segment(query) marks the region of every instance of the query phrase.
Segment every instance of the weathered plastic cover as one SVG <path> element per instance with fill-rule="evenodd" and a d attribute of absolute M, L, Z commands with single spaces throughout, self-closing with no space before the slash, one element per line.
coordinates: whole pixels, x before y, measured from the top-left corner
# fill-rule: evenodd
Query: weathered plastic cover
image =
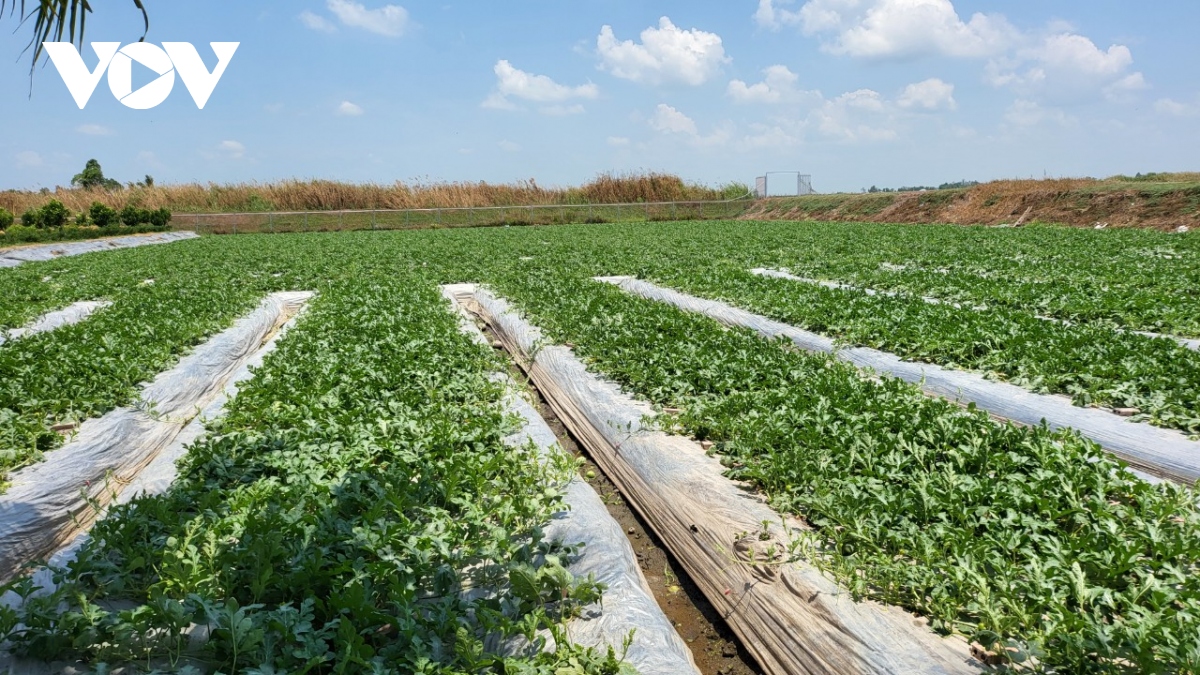
<path fill-rule="evenodd" d="M 4 249 L 0 249 L 0 268 L 15 267 L 26 262 L 47 261 L 66 256 L 71 256 L 94 252 L 156 244 L 170 243 L 200 236 L 192 231 L 172 231 L 159 233 L 123 236 L 111 238 L 64 242 Z"/>
<path fill-rule="evenodd" d="M 667 303 L 685 310 L 703 314 L 727 325 L 747 328 L 769 338 L 785 337 L 801 348 L 809 351 L 829 353 L 844 361 L 917 384 L 926 392 L 962 403 L 975 403 L 978 408 L 1000 417 L 1029 425 L 1039 425 L 1043 420 L 1052 428 L 1069 428 L 1094 441 L 1115 456 L 1152 475 L 1187 484 L 1200 480 L 1200 442 L 1191 441 L 1180 432 L 1133 421 L 1102 410 L 1077 407 L 1065 396 L 1035 394 L 1015 385 L 986 379 L 979 374 L 903 360 L 894 355 L 869 348 L 839 348 L 832 339 L 719 302 L 695 297 L 629 277 L 604 277 L 597 280 L 614 284 L 634 295 Z"/>
<path fill-rule="evenodd" d="M 724 477 L 722 464 L 689 439 L 660 432 L 643 421 L 652 409 L 622 393 L 617 385 L 597 378 L 564 346 L 544 344 L 539 331 L 487 290 L 478 289 L 466 304 L 486 321 L 564 421 L 681 564 L 768 674 L 970 673 L 982 670 L 963 638 L 941 638 L 909 612 L 872 602 L 855 602 L 848 592 L 804 562 L 784 562 L 776 557 L 804 525 L 770 510 L 761 497 Z"/>
<path fill-rule="evenodd" d="M 291 292 L 270 294 L 255 310 L 184 357 L 175 367 L 159 375 L 144 388 L 137 407 L 117 409 L 97 419 L 85 421 L 72 441 L 47 454 L 43 461 L 10 474 L 11 488 L 0 497 L 0 582 L 9 580 L 25 564 L 47 557 L 90 526 L 99 515 L 89 501 L 102 507 L 111 502 L 120 485 L 132 482 L 221 394 L 230 380 L 291 317 L 298 313 L 313 293 Z M 159 465 L 144 481 L 170 484 L 164 471 L 173 470 L 173 461 L 164 460 L 170 468 Z"/>
<path fill-rule="evenodd" d="M 23 327 L 0 332 L 0 346 L 7 341 L 54 330 L 60 327 L 79 323 L 96 311 L 111 305 L 110 301 L 84 301 L 75 303 L 60 310 L 49 312 Z"/>
<path fill-rule="evenodd" d="M 819 280 L 801 277 L 779 270 L 763 268 L 754 268 L 749 271 L 753 274 L 765 277 L 785 279 L 809 284 L 818 285 L 833 289 L 857 291 L 873 296 L 877 295 L 891 297 L 903 296 L 903 294 L 892 291 L 878 291 L 874 289 L 862 288 L 851 285 L 833 281 Z M 1128 331 L 1118 328 L 1113 328 L 1115 332 L 1123 333 L 1129 332 L 1148 337 L 1170 339 L 1187 348 L 1200 351 L 1200 339 L 1187 338 L 1147 331 Z M 934 297 L 922 296 L 922 300 L 930 304 L 945 304 L 958 308 L 964 307 L 958 303 L 945 301 Z M 1069 321 L 1046 316 L 1037 315 L 1037 318 L 1046 321 L 1070 325 Z"/>
<path fill-rule="evenodd" d="M 574 576 L 586 578 L 590 573 L 607 586 L 601 606 L 586 607 L 582 616 L 568 623 L 571 639 L 578 644 L 598 647 L 613 646 L 619 653 L 625 638 L 631 630 L 637 629 L 626 659 L 642 675 L 698 674 L 689 649 L 657 604 L 643 576 L 629 541 L 592 487 L 576 475 L 567 486 L 564 499 L 570 510 L 556 514 L 545 529 L 547 538 L 572 544 L 584 544 L 582 551 L 567 563 L 567 568 Z M 529 402 L 520 396 L 518 386 L 506 375 L 501 375 L 510 386 L 504 407 L 524 420 L 523 428 L 505 440 L 508 444 L 521 445 L 531 441 L 547 455 L 563 452 L 553 432 Z M 444 294 L 452 300 L 469 297 L 475 286 L 453 285 L 444 287 Z M 483 344 L 489 343 L 464 313 L 462 325 L 464 331 Z"/>

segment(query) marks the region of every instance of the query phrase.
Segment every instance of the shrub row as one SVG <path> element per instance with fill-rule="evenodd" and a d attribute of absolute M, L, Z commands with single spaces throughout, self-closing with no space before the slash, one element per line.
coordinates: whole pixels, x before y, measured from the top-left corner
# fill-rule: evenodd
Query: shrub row
<path fill-rule="evenodd" d="M 172 219 L 171 211 L 166 208 L 151 210 L 129 205 L 118 211 L 98 202 L 93 202 L 88 210 L 79 213 L 72 218 L 72 212 L 59 200 L 52 200 L 40 208 L 27 210 L 20 216 L 21 226 L 38 229 L 61 229 L 73 220 L 74 224 L 81 227 L 92 225 L 102 228 L 122 225 L 128 227 L 136 227 L 148 225 L 158 228 L 166 228 Z M 13 215 L 6 210 L 0 208 L 0 230 L 7 230 L 13 224 Z"/>

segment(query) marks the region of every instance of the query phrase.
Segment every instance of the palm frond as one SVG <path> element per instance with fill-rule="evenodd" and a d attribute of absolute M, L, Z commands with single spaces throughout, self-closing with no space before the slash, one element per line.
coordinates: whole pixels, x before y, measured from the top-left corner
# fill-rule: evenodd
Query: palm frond
<path fill-rule="evenodd" d="M 35 66 L 44 53 L 43 43 L 49 41 L 68 41 L 74 43 L 82 49 L 87 16 L 93 11 L 90 0 L 39 0 L 30 3 L 27 9 L 27 0 L 0 0 L 0 18 L 16 13 L 20 18 L 21 26 L 33 19 L 33 35 L 25 51 L 33 51 L 31 69 Z M 133 4 L 142 14 L 144 25 L 144 32 L 139 41 L 143 40 L 149 29 L 149 17 L 142 0 L 132 0 Z"/>

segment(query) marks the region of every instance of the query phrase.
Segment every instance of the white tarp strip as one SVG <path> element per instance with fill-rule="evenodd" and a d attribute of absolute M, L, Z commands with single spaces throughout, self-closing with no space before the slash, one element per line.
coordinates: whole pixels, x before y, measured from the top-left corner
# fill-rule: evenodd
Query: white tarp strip
<path fill-rule="evenodd" d="M 54 330 L 61 327 L 81 322 L 97 310 L 110 306 L 112 303 L 108 301 L 84 301 L 75 303 L 63 309 L 50 312 L 40 317 L 24 327 L 13 329 L 6 332 L 0 331 L 0 346 L 8 341 Z"/>
<path fill-rule="evenodd" d="M 0 249 L 0 268 L 15 267 L 26 262 L 46 261 L 68 256 L 73 256 L 88 253 L 157 244 L 169 243 L 199 237 L 194 231 L 172 231 L 152 234 L 131 235 L 109 238 L 78 241 L 60 242 L 41 245 Z"/>
<path fill-rule="evenodd" d="M 754 268 L 749 271 L 753 274 L 765 277 L 785 279 L 803 283 L 822 286 L 827 288 L 862 292 L 870 296 L 905 297 L 907 294 L 891 291 L 879 291 L 867 288 L 862 288 L 839 282 L 820 280 L 796 276 L 785 271 L 763 268 Z M 1200 351 L 1200 339 L 1193 339 L 1146 331 L 1128 331 L 1118 328 L 1112 328 L 1116 333 L 1133 333 L 1148 337 L 1170 339 L 1187 348 Z M 921 296 L 922 300 L 930 304 L 946 304 L 959 309 L 965 305 L 927 296 Z M 1037 319 L 1072 326 L 1074 322 L 1041 315 L 1034 315 Z M 972 309 L 982 309 L 982 307 L 975 307 Z"/>
<path fill-rule="evenodd" d="M 165 493 L 177 477 L 177 463 L 184 455 L 191 444 L 205 434 L 205 423 L 224 415 L 226 406 L 236 395 L 240 385 L 254 376 L 251 370 L 260 366 L 266 355 L 273 351 L 277 343 L 296 322 L 303 311 L 302 307 L 229 378 L 221 392 L 178 434 L 168 447 L 152 460 L 112 501 L 109 506 L 127 503 L 141 495 L 159 495 Z M 35 585 L 41 588 L 31 596 L 38 597 L 51 593 L 56 587 L 53 568 L 64 568 L 74 560 L 90 537 L 85 531 L 52 555 L 46 565 L 35 570 L 31 575 Z M 45 662 L 13 656 L 0 648 L 0 672 L 9 675 L 50 675 L 54 673 L 87 672 L 77 670 L 78 664 L 63 662 Z M 0 606 L 18 608 L 22 600 L 14 592 L 0 596 Z M 196 630 L 194 624 L 189 630 Z"/>
<path fill-rule="evenodd" d="M 589 574 L 607 586 L 601 606 L 587 607 L 581 616 L 568 622 L 568 633 L 575 643 L 604 649 L 611 645 L 619 652 L 630 630 L 637 629 L 626 659 L 642 675 L 697 675 L 698 671 L 688 648 L 656 602 L 644 578 L 630 543 L 595 491 L 576 475 L 568 484 L 564 500 L 570 509 L 555 515 L 544 531 L 548 539 L 572 544 L 584 544 L 582 551 L 568 562 L 567 569 L 578 578 L 587 578 Z M 518 415 L 524 422 L 523 428 L 505 440 L 509 445 L 522 445 L 531 441 L 547 456 L 553 453 L 564 453 L 553 432 L 533 407 L 517 393 L 517 385 L 506 375 L 500 375 L 510 388 L 504 403 L 508 412 Z M 462 316 L 462 330 L 484 346 L 489 344 L 457 300 L 469 298 L 476 288 L 471 285 L 448 285 L 442 290 Z"/>
<path fill-rule="evenodd" d="M 10 474 L 12 486 L 0 499 L 0 582 L 10 580 L 22 565 L 48 556 L 81 531 L 86 530 L 99 515 L 93 505 L 105 506 L 122 485 L 129 485 L 222 392 L 231 378 L 314 295 L 307 292 L 270 294 L 258 308 L 184 357 L 174 368 L 159 375 L 143 389 L 138 406 L 122 408 L 83 423 L 74 439 L 47 455 L 43 461 Z"/>
<path fill-rule="evenodd" d="M 1191 441 L 1180 432 L 1133 421 L 1102 410 L 1077 407 L 1065 396 L 1035 394 L 1015 385 L 989 380 L 975 373 L 953 370 L 934 365 L 904 361 L 894 355 L 868 348 L 839 348 L 832 339 L 715 301 L 698 298 L 629 277 L 604 277 L 596 280 L 613 284 L 634 295 L 670 304 L 685 310 L 704 314 L 726 325 L 747 328 L 769 338 L 785 337 L 802 349 L 831 354 L 860 368 L 866 368 L 917 384 L 926 392 L 965 404 L 974 403 L 981 409 L 1002 418 L 1028 425 L 1038 425 L 1044 420 L 1051 428 L 1069 428 L 1096 442 L 1115 456 L 1153 475 L 1189 484 L 1200 480 L 1200 442 Z"/>
<path fill-rule="evenodd" d="M 768 674 L 973 673 L 984 667 L 972 658 L 965 639 L 940 637 L 909 612 L 871 602 L 855 602 L 848 593 L 816 569 L 801 562 L 783 563 L 779 557 L 802 524 L 772 511 L 759 496 L 724 477 L 722 464 L 689 439 L 669 435 L 644 424 L 651 407 L 624 395 L 615 384 L 598 379 L 564 346 L 544 344 L 538 331 L 487 290 L 477 290 L 468 306 L 486 320 L 563 420 L 681 564 Z"/>

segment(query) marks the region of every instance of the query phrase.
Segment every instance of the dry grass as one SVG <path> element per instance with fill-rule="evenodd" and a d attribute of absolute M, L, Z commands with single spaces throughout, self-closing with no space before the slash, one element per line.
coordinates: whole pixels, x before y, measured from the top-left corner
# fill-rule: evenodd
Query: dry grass
<path fill-rule="evenodd" d="M 724 199 L 741 196 L 747 189 L 737 183 L 718 189 L 686 182 L 677 176 L 655 173 L 618 175 L 604 173 L 582 187 L 544 188 L 533 179 L 512 184 L 471 183 L 467 182 L 418 184 L 353 184 L 322 180 L 301 181 L 295 180 L 266 184 L 203 185 L 193 184 L 130 188 L 116 191 L 69 189 L 60 188 L 53 192 L 8 191 L 0 193 L 0 206 L 18 214 L 57 198 L 74 212 L 85 210 L 94 200 L 119 209 L 130 203 L 149 209 L 165 207 L 177 213 L 196 212 L 200 213 L 361 209 L 447 208 L 487 206 L 516 206 L 554 204 L 603 204 Z"/>

